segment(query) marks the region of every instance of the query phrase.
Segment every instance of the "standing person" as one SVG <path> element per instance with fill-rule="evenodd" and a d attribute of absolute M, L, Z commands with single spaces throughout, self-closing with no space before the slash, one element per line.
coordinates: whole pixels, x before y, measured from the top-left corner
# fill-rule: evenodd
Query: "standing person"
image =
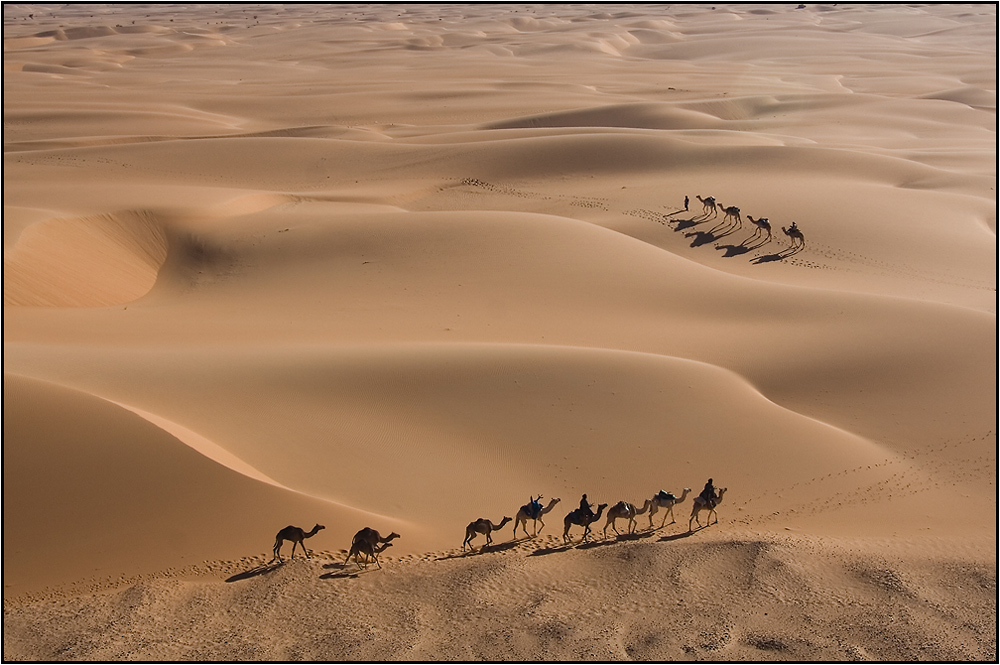
<path fill-rule="evenodd" d="M 689 197 L 685 195 L 684 202 L 684 210 L 685 212 L 689 211 Z"/>

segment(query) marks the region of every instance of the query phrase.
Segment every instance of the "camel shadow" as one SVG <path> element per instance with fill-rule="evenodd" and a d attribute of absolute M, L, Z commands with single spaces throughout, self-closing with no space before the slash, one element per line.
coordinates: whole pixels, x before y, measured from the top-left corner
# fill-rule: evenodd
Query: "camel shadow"
<path fill-rule="evenodd" d="M 479 553 L 496 552 L 506 551 L 515 548 L 519 542 L 515 540 L 513 541 L 508 541 L 499 543 L 495 543 L 487 546 L 483 546 L 479 551 Z"/>
<path fill-rule="evenodd" d="M 610 539 L 594 540 L 592 541 L 582 542 L 576 545 L 576 549 L 591 549 L 611 545 L 617 543 L 617 539 L 614 538 Z"/>
<path fill-rule="evenodd" d="M 659 540 L 659 542 L 668 542 L 690 537 L 692 535 L 697 531 L 706 527 L 700 527 L 693 531 L 689 531 L 663 536 Z"/>
<path fill-rule="evenodd" d="M 693 249 L 707 244 L 713 243 L 722 237 L 717 237 L 710 232 L 694 231 L 696 232 L 686 233 L 685 238 L 694 238 L 690 245 Z"/>
<path fill-rule="evenodd" d="M 331 572 L 320 575 L 320 579 L 352 579 L 357 578 L 362 574 L 369 571 L 363 569 L 356 572 L 343 571 L 341 572 Z"/>
<path fill-rule="evenodd" d="M 463 558 L 475 555 L 505 551 L 515 548 L 521 541 L 515 540 L 488 545 L 484 545 L 477 549 L 472 549 L 456 553 L 443 555 L 434 559 L 438 561 Z"/>
<path fill-rule="evenodd" d="M 724 250 L 723 258 L 730 258 L 748 253 L 753 248 L 741 244 L 739 245 L 716 245 L 715 248 L 719 250 Z"/>
<path fill-rule="evenodd" d="M 357 563 L 332 562 L 334 563 L 323 564 L 323 569 L 335 569 L 339 572 L 330 572 L 320 575 L 320 579 L 333 579 L 356 578 L 361 574 L 368 571 L 368 568 L 353 570 L 350 569 L 357 567 Z"/>
<path fill-rule="evenodd" d="M 776 253 L 760 256 L 752 261 L 753 264 L 761 264 L 770 262 L 781 261 L 794 255 L 801 251 L 801 248 L 786 248 Z"/>
<path fill-rule="evenodd" d="M 252 578 L 257 576 L 271 573 L 284 565 L 283 561 L 275 563 L 262 564 L 252 569 L 235 574 L 224 580 L 229 583 Z"/>
<path fill-rule="evenodd" d="M 464 551 L 457 553 L 443 555 L 435 558 L 434 561 L 440 561 L 463 558 L 470 556 L 477 553 L 476 551 L 470 551 Z"/>
<path fill-rule="evenodd" d="M 676 222 L 676 226 L 674 230 L 679 232 L 693 227 L 701 223 L 705 220 L 696 220 L 692 218 L 687 219 L 671 220 L 669 221 Z"/>
<path fill-rule="evenodd" d="M 638 531 L 626 534 L 619 534 L 616 539 L 618 542 L 627 541 L 636 541 L 651 537 L 656 534 L 654 531 L 646 530 L 644 531 Z"/>
<path fill-rule="evenodd" d="M 559 545 L 548 547 L 539 548 L 530 553 L 528 556 L 542 556 L 555 553 L 568 551 L 573 548 L 573 544 L 565 544 L 563 545 Z"/>

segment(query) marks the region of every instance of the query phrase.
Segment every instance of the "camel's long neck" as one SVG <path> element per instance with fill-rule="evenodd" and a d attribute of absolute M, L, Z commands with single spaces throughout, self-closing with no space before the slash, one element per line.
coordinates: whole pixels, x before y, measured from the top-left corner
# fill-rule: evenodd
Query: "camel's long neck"
<path fill-rule="evenodd" d="M 303 534 L 304 539 L 305 538 L 309 538 L 315 535 L 321 529 L 313 527 L 310 531 Z"/>

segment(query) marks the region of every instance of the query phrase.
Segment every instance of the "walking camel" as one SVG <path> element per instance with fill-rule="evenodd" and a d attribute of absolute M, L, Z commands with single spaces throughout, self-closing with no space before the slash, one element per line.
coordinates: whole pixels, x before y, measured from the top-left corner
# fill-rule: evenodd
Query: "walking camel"
<path fill-rule="evenodd" d="M 782 227 L 783 233 L 791 239 L 791 248 L 799 247 L 804 248 L 805 244 L 803 235 L 794 222 L 789 228 Z"/>
<path fill-rule="evenodd" d="M 521 525 L 527 538 L 526 521 L 530 519 L 533 520 L 535 529 L 532 535 L 534 536 L 543 529 L 545 524 L 541 516 L 551 511 L 560 500 L 559 498 L 554 498 L 549 501 L 548 505 L 540 509 L 537 516 L 533 515 L 532 503 L 526 504 L 519 509 L 515 517 L 514 536 L 516 540 L 516 532 L 519 525 Z M 537 528 L 540 522 L 542 528 Z M 539 499 L 543 498 L 539 495 Z"/>
<path fill-rule="evenodd" d="M 346 565 L 357 545 L 358 551 L 366 554 L 366 562 L 368 556 L 374 556 L 373 552 L 375 552 L 380 544 L 387 544 L 394 539 L 402 536 L 394 532 L 383 538 L 378 531 L 369 527 L 365 527 L 355 534 L 349 554 L 345 559 Z"/>
<path fill-rule="evenodd" d="M 590 525 L 599 520 L 607 504 L 600 504 L 596 513 L 586 511 L 582 511 L 578 508 L 570 512 L 564 519 L 564 543 L 569 542 L 569 529 L 573 524 L 585 527 L 582 542 L 586 541 L 590 533 Z"/>
<path fill-rule="evenodd" d="M 379 569 L 381 569 L 380 563 L 378 559 L 378 555 L 388 548 L 392 546 L 392 542 L 386 542 L 374 548 L 368 540 L 356 540 L 352 545 L 349 551 L 347 561 L 353 556 L 359 568 L 366 568 L 370 564 L 370 560 L 374 560 Z M 362 565 L 359 554 L 365 554 L 365 563 L 363 567 Z"/>
<path fill-rule="evenodd" d="M 504 525 L 512 520 L 512 518 L 505 516 L 498 525 L 494 524 L 488 519 L 484 518 L 480 518 L 472 522 L 467 526 L 465 539 L 462 548 L 464 552 L 465 545 L 469 545 L 470 552 L 472 549 L 471 541 L 480 533 L 486 535 L 486 542 L 483 548 L 492 544 L 491 531 L 502 529 Z"/>
<path fill-rule="evenodd" d="M 609 509 L 607 515 L 607 520 L 603 531 L 605 539 L 607 536 L 607 529 L 610 525 L 617 535 L 621 535 L 616 528 L 616 523 L 617 519 L 624 518 L 628 518 L 628 527 L 627 532 L 631 534 L 635 531 L 636 525 L 636 516 L 647 512 L 653 503 L 651 499 L 647 499 L 642 509 L 638 509 L 635 505 L 625 501 L 620 501 Z"/>
<path fill-rule="evenodd" d="M 703 199 L 700 195 L 696 195 L 696 198 L 702 203 L 703 207 L 703 214 L 708 214 L 710 211 L 714 215 L 718 214 L 717 206 L 715 198 L 712 196 Z"/>
<path fill-rule="evenodd" d="M 727 488 L 720 488 L 714 500 L 707 501 L 700 496 L 696 497 L 693 501 L 692 512 L 689 521 L 689 532 L 693 530 L 691 524 L 692 521 L 696 522 L 701 526 L 698 515 L 701 510 L 710 510 L 706 524 L 707 527 L 712 516 L 715 515 L 715 524 L 718 520 L 716 510 L 716 506 L 720 503 Z"/>
<path fill-rule="evenodd" d="M 668 513 L 672 520 L 671 524 L 676 522 L 673 512 L 673 507 L 677 504 L 683 502 L 691 489 L 685 487 L 680 497 L 677 497 L 671 493 L 661 491 L 651 499 L 652 504 L 649 513 L 649 520 L 650 528 L 653 528 L 653 514 L 654 516 L 660 507 L 665 509 L 663 518 L 661 522 L 661 528 L 665 525 L 665 521 Z"/>
<path fill-rule="evenodd" d="M 732 230 L 736 230 L 742 227 L 742 222 L 740 214 L 740 207 L 734 206 L 722 207 L 720 203 L 724 213 L 723 222 L 725 222 L 730 219 L 735 220 L 736 224 L 735 228 Z"/>
<path fill-rule="evenodd" d="M 304 539 L 312 537 L 319 531 L 326 527 L 322 525 L 316 524 L 310 531 L 306 532 L 302 528 L 290 525 L 282 529 L 277 533 L 275 543 L 273 549 L 274 557 L 271 561 L 276 559 L 281 563 L 280 549 L 285 540 L 293 542 L 293 547 L 290 558 L 294 558 L 294 553 L 297 546 L 301 546 L 308 560 L 310 557 L 309 552 L 303 543 Z"/>
<path fill-rule="evenodd" d="M 768 218 L 763 218 L 755 219 L 750 215 L 748 214 L 747 218 L 756 228 L 753 235 L 748 240 L 748 241 L 766 232 L 768 241 L 772 240 L 772 232 L 770 223 Z"/>

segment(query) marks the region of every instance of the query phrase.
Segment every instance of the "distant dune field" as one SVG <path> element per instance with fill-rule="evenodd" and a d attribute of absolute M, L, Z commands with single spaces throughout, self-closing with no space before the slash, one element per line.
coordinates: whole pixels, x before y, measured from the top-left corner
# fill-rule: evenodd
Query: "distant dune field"
<path fill-rule="evenodd" d="M 4 659 L 161 660 L 996 660 L 996 584 L 996 6 L 939 4 L 256 5 L 4 4 Z M 462 548 L 466 525 L 481 517 L 499 523 L 538 494 L 556 503 L 536 538 L 507 526 Z M 362 526 L 399 534 L 375 566 L 344 562 L 353 536 Z M 304 541 L 313 558 L 271 562 L 275 533 L 287 525 L 326 527 Z M 660 490 L 683 494 L 670 520 L 663 509 L 608 524 L 606 511 L 622 500 L 641 508 Z M 603 511 L 589 538 L 562 523 L 584 494 Z M 710 524 L 705 510 L 688 529 L 695 499 L 709 478 L 726 491 Z"/>

